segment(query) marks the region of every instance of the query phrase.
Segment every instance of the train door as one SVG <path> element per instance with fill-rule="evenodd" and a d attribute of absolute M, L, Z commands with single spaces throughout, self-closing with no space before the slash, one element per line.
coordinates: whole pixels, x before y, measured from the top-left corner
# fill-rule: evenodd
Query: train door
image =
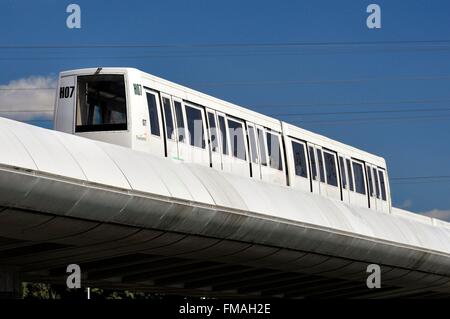
<path fill-rule="evenodd" d="M 366 172 L 368 188 L 369 207 L 375 210 L 377 210 L 377 203 L 376 199 L 374 177 L 372 173 L 372 167 L 369 163 L 365 163 Z"/>
<path fill-rule="evenodd" d="M 202 107 L 188 103 L 183 103 L 184 107 L 185 114 L 186 120 L 186 131 L 188 143 L 186 143 L 188 146 L 188 150 L 186 153 L 186 157 L 188 162 L 196 163 L 204 165 L 210 166 L 210 160 L 209 147 L 208 142 L 206 136 L 206 121 L 204 109 Z"/>
<path fill-rule="evenodd" d="M 147 102 L 148 116 L 148 120 L 146 119 L 148 124 L 150 133 L 148 138 L 149 144 L 149 152 L 161 156 L 165 156 L 164 135 L 162 131 L 162 124 L 161 109 L 159 103 L 158 93 L 149 89 L 145 88 Z"/>
<path fill-rule="evenodd" d="M 353 189 L 355 190 L 350 192 L 350 203 L 363 207 L 368 207 L 368 197 L 366 187 L 366 180 L 364 170 L 364 163 L 354 159 L 348 160 L 349 164 L 351 162 L 351 173 L 353 180 Z"/>
<path fill-rule="evenodd" d="M 317 155 L 315 147 L 312 145 L 308 145 L 308 150 L 309 160 L 311 171 L 311 178 L 312 192 L 316 194 L 320 194 L 321 192 L 320 187 L 321 189 L 321 185 L 320 181 L 321 177 L 319 172 Z"/>
<path fill-rule="evenodd" d="M 265 130 L 265 135 L 267 150 L 267 166 L 264 170 L 262 175 L 262 179 L 270 182 L 279 184 L 286 185 L 286 179 L 284 157 L 284 152 L 281 137 L 281 135 L 277 132 L 269 130 Z"/>
<path fill-rule="evenodd" d="M 270 174 L 270 167 L 268 167 L 267 143 L 266 140 L 265 132 L 263 127 L 255 124 L 257 142 L 258 146 L 258 151 L 260 158 L 260 169 L 261 179 L 266 180 L 267 180 L 267 178 Z"/>
<path fill-rule="evenodd" d="M 375 191 L 375 198 L 376 206 L 378 211 L 383 211 L 383 205 L 382 201 L 381 192 L 380 181 L 377 168 L 376 166 L 372 166 L 372 174 L 374 183 Z"/>
<path fill-rule="evenodd" d="M 372 165 L 366 163 L 366 169 L 369 187 L 369 195 L 370 207 L 374 209 L 379 211 L 383 211 L 382 194 L 380 184 L 379 172 L 376 166 Z"/>
<path fill-rule="evenodd" d="M 313 176 L 313 193 L 324 195 L 330 198 L 341 199 L 341 191 L 339 185 L 339 178 L 338 174 L 336 153 L 332 151 L 323 149 L 317 145 L 311 144 L 308 146 L 311 165 L 311 169 Z"/>
<path fill-rule="evenodd" d="M 311 186 L 309 176 L 307 149 L 305 143 L 299 140 L 293 138 L 287 137 L 286 140 L 286 149 L 288 161 L 291 165 L 289 171 L 289 179 L 292 187 L 298 189 L 310 192 L 311 190 Z"/>
<path fill-rule="evenodd" d="M 252 177 L 257 179 L 261 179 L 262 175 L 261 174 L 261 164 L 259 150 L 259 145 L 256 130 L 255 125 L 251 123 L 248 123 L 247 126 L 248 134 L 250 163 L 252 175 Z"/>
<path fill-rule="evenodd" d="M 338 173 L 337 154 L 333 151 L 325 149 L 322 149 L 323 163 L 324 163 L 326 184 L 324 185 L 324 189 L 326 189 L 326 196 L 330 198 L 341 200 L 340 177 Z M 320 164 L 320 159 L 319 162 Z"/>
<path fill-rule="evenodd" d="M 327 196 L 326 174 L 325 169 L 323 154 L 323 151 L 321 147 L 317 145 L 311 145 L 310 148 L 310 152 L 314 153 L 315 158 L 311 160 L 314 161 L 316 168 L 315 177 L 316 175 L 315 183 L 313 183 L 313 188 L 314 190 L 314 185 L 318 192 L 314 192 L 322 195 Z M 312 154 L 309 155 L 312 156 Z"/>
<path fill-rule="evenodd" d="M 315 145 L 310 145 L 310 155 L 311 157 L 313 152 L 315 154 L 316 178 L 313 184 L 313 192 L 318 193 L 325 196 L 330 198 L 341 199 L 339 184 L 339 177 L 337 173 L 337 163 L 336 154 L 331 151 L 322 149 L 322 147 Z M 319 191 L 314 192 L 314 185 Z"/>
<path fill-rule="evenodd" d="M 339 155 L 339 168 L 341 179 L 340 177 L 341 182 L 342 200 L 347 203 L 350 203 L 350 187 L 348 169 L 347 167 L 345 158 L 341 155 Z"/>
<path fill-rule="evenodd" d="M 208 109 L 205 111 L 207 112 L 208 134 L 209 150 L 211 162 L 211 167 L 221 170 L 222 168 L 222 158 L 220 150 L 221 150 L 220 145 L 220 138 L 218 130 L 218 124 L 216 113 L 214 110 Z"/>
<path fill-rule="evenodd" d="M 177 133 L 175 125 L 174 118 L 173 113 L 174 115 L 172 99 L 169 95 L 161 94 L 161 103 L 162 111 L 164 122 L 164 130 L 166 141 L 166 154 L 168 158 L 174 159 L 178 159 L 178 150 Z"/>
<path fill-rule="evenodd" d="M 219 139 L 221 143 L 220 151 L 221 155 L 222 170 L 223 170 L 227 172 L 231 172 L 232 170 L 232 161 L 229 159 L 230 155 L 230 147 L 228 129 L 226 121 L 226 117 L 224 113 L 216 112 L 217 114 L 218 128 L 220 139 Z"/>
<path fill-rule="evenodd" d="M 378 178 L 380 186 L 381 200 L 379 203 L 380 211 L 386 212 L 386 213 L 390 212 L 390 207 L 388 195 L 389 194 L 386 175 L 385 170 L 381 168 L 378 168 L 377 173 L 378 171 Z"/>
<path fill-rule="evenodd" d="M 245 127 L 245 123 L 241 120 L 236 118 L 227 116 L 227 124 L 228 134 L 230 149 L 228 160 L 231 164 L 231 170 L 232 172 L 242 176 L 250 176 L 249 159 L 247 148 L 248 150 L 246 135 Z"/>
<path fill-rule="evenodd" d="M 188 161 L 190 152 L 190 147 L 187 134 L 186 118 L 183 106 L 182 100 L 174 97 L 172 97 L 174 113 L 173 113 L 176 125 L 177 139 L 177 149 L 178 153 L 177 158 L 182 161 Z"/>

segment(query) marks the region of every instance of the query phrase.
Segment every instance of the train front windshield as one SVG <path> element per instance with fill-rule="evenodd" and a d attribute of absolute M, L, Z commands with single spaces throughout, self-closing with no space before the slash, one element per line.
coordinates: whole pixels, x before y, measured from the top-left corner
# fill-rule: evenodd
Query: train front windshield
<path fill-rule="evenodd" d="M 88 75 L 86 76 L 78 76 L 77 81 L 77 91 L 76 124 L 76 132 L 107 131 L 114 131 L 127 130 L 127 113 L 124 75 Z"/>

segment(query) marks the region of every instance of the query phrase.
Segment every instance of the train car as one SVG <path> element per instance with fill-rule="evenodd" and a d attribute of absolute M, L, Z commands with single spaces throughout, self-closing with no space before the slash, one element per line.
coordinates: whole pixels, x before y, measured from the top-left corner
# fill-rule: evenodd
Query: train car
<path fill-rule="evenodd" d="M 361 207 L 367 207 L 385 213 L 391 212 L 391 197 L 386 163 L 383 158 L 270 117 L 157 77 L 133 68 L 91 68 L 60 72 L 55 106 L 54 125 L 56 130 L 126 147 L 139 151 L 147 152 L 173 160 L 208 166 L 214 169 L 296 189 Z"/>

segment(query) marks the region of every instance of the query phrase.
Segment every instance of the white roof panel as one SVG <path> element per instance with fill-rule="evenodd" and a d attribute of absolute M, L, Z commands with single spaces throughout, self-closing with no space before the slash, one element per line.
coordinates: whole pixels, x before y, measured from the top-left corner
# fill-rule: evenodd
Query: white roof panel
<path fill-rule="evenodd" d="M 201 182 L 205 188 L 206 188 L 213 199 L 216 205 L 231 207 L 235 207 L 237 209 L 247 210 L 248 208 L 242 195 L 242 194 L 237 192 L 235 187 L 229 183 L 227 179 L 225 179 L 223 174 L 216 170 L 210 169 L 205 170 L 204 166 L 199 165 L 195 164 L 185 164 L 191 171 Z M 234 178 L 237 177 L 234 175 L 230 175 Z"/>
<path fill-rule="evenodd" d="M 132 189 L 137 191 L 166 196 L 172 196 L 162 178 L 161 177 L 151 164 L 151 160 L 144 153 L 138 152 L 132 152 L 131 150 L 118 146 L 99 142 L 95 142 L 111 159 L 123 173 Z"/>
<path fill-rule="evenodd" d="M 26 124 L 10 121 L 3 121 L 1 125 L 6 125 L 15 135 L 20 141 L 32 158 L 39 171 L 82 180 L 86 180 L 86 177 L 77 162 L 68 151 L 66 147 L 52 134 L 56 133 L 53 131 Z"/>
<path fill-rule="evenodd" d="M 99 143 L 73 135 L 54 133 L 56 137 L 66 148 L 77 162 L 83 171 L 88 181 L 96 183 L 109 185 L 120 188 L 127 189 L 131 188 L 123 174 L 113 161 L 98 145 Z"/>
<path fill-rule="evenodd" d="M 10 120 L 0 118 L 0 143 L 2 150 L 0 153 L 0 163 L 6 165 L 15 166 L 20 167 L 26 169 L 36 170 L 37 168 L 32 158 L 25 148 L 20 142 L 14 133 L 14 130 L 10 128 L 7 124 Z"/>
<path fill-rule="evenodd" d="M 168 164 L 166 165 L 157 165 L 162 169 L 164 169 L 163 173 L 164 173 L 168 182 L 170 181 L 170 187 L 176 187 L 175 183 L 180 183 L 180 179 L 182 183 L 181 183 L 191 195 L 193 200 L 197 202 L 205 203 L 210 205 L 214 205 L 215 201 L 208 190 L 198 177 L 196 177 L 190 169 L 188 164 L 176 160 L 157 158 L 162 161 Z M 173 179 L 172 175 L 177 177 L 177 179 Z M 177 197 L 176 192 L 174 196 Z"/>

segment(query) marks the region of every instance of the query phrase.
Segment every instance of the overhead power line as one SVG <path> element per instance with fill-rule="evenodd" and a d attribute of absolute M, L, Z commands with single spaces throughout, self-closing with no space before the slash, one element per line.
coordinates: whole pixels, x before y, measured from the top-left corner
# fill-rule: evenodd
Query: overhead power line
<path fill-rule="evenodd" d="M 405 47 L 378 47 L 350 48 L 343 50 L 336 50 L 336 48 L 324 48 L 313 50 L 292 51 L 292 49 L 281 51 L 265 51 L 237 52 L 228 52 L 222 51 L 218 52 L 212 51 L 202 51 L 200 54 L 194 51 L 183 53 L 175 52 L 164 52 L 158 51 L 158 54 L 134 55 L 108 56 L 100 56 L 96 55 L 92 56 L 36 56 L 28 57 L 12 56 L 0 57 L 0 61 L 28 61 L 51 60 L 99 60 L 110 59 L 114 60 L 125 59 L 133 59 L 178 58 L 196 58 L 219 57 L 245 57 L 268 56 L 288 56 L 311 55 L 347 54 L 364 53 L 400 53 L 404 52 L 408 53 L 417 52 L 421 53 L 444 52 L 450 52 L 450 46 L 416 47 L 407 46 Z"/>
<path fill-rule="evenodd" d="M 2 110 L 0 107 L 0 113 L 47 113 L 52 112 L 53 114 L 54 110 L 53 109 L 49 109 L 35 110 Z"/>
<path fill-rule="evenodd" d="M 317 84 L 334 84 L 357 83 L 380 81 L 419 81 L 442 80 L 450 80 L 450 75 L 444 75 L 442 76 L 412 76 L 390 77 L 381 77 L 359 78 L 351 79 L 309 80 L 301 80 L 257 81 L 233 81 L 211 82 L 202 82 L 196 83 L 194 82 L 187 85 L 195 85 L 203 87 L 232 86 L 242 86 L 265 85 L 294 85 Z M 0 91 L 22 91 L 45 90 L 56 90 L 56 87 L 39 87 L 17 88 L 0 87 Z"/>
<path fill-rule="evenodd" d="M 450 179 L 450 175 L 433 175 L 429 176 L 416 176 L 398 177 L 391 177 L 391 180 L 400 181 L 419 180 L 439 179 Z"/>
<path fill-rule="evenodd" d="M 390 110 L 359 111 L 352 111 L 330 112 L 325 112 L 303 113 L 286 113 L 268 114 L 265 115 L 275 117 L 286 116 L 292 117 L 311 116 L 318 116 L 339 115 L 362 114 L 371 114 L 394 113 L 403 113 L 426 112 L 437 112 L 444 111 L 442 112 L 450 111 L 450 106 L 445 108 L 434 108 L 412 109 Z M 2 109 L 2 106 L 0 106 L 0 113 L 30 113 L 49 112 L 53 112 L 53 106 L 41 106 L 44 108 L 40 109 L 27 110 L 25 109 Z"/>
<path fill-rule="evenodd" d="M 202 87 L 236 86 L 243 86 L 266 85 L 304 85 L 309 84 L 313 85 L 318 84 L 335 84 L 358 83 L 380 81 L 418 81 L 441 80 L 450 80 L 450 76 L 447 75 L 443 76 L 412 76 L 390 77 L 372 77 L 366 78 L 344 79 L 330 79 L 325 80 L 321 79 L 317 80 L 296 80 L 262 81 L 230 81 L 214 82 L 192 83 L 189 85 L 196 85 Z"/>
<path fill-rule="evenodd" d="M 359 123 L 382 122 L 386 121 L 391 122 L 397 122 L 414 120 L 427 121 L 445 121 L 450 120 L 450 115 L 445 115 L 441 116 L 422 116 L 400 117 L 380 117 L 372 118 L 374 117 L 364 118 L 337 119 L 323 120 L 297 120 L 292 123 L 298 123 L 299 125 L 310 124 L 336 124 Z M 49 112 L 52 112 L 52 110 L 45 110 Z M 54 121 L 52 120 L 42 120 L 45 121 Z M 35 112 L 40 112 L 39 110 Z M 28 121 L 23 122 L 29 122 Z"/>
<path fill-rule="evenodd" d="M 401 177 L 397 177 L 391 178 L 391 180 L 393 184 L 404 185 L 404 184 L 409 185 L 419 184 L 436 183 L 445 183 L 450 182 L 450 175 L 435 175 L 433 176 L 417 176 Z"/>
<path fill-rule="evenodd" d="M 421 104 L 432 104 L 444 102 L 450 102 L 450 98 L 434 99 L 429 99 L 421 98 L 419 99 L 390 100 L 367 101 L 337 102 L 319 102 L 297 103 L 282 103 L 260 104 L 252 104 L 252 107 L 263 108 L 273 108 L 284 107 L 290 108 L 319 107 L 328 107 L 332 106 L 335 107 L 360 106 L 365 105 L 363 106 L 394 105 Z"/>
<path fill-rule="evenodd" d="M 408 186 L 412 185 L 429 184 L 434 184 L 449 183 L 450 181 L 450 180 L 431 180 L 429 181 L 420 181 L 402 182 L 393 182 L 390 184 L 395 185 L 400 185 L 400 186 L 404 185 L 408 185 Z"/>
<path fill-rule="evenodd" d="M 162 43 L 144 43 L 128 44 L 124 43 L 120 44 L 116 43 L 104 44 L 37 44 L 33 45 L 25 44 L 8 44 L 0 45 L 0 49 L 103 49 L 126 48 L 213 48 L 251 48 L 296 47 L 330 47 L 353 46 L 375 46 L 384 45 L 388 46 L 405 45 L 450 45 L 450 40 L 444 39 L 438 40 L 403 40 L 381 41 L 353 41 L 331 42 L 271 42 L 253 43 L 249 42 L 235 43 L 171 43 L 166 44 Z"/>
<path fill-rule="evenodd" d="M 418 121 L 446 121 L 450 119 L 450 114 L 444 114 L 439 116 L 407 116 L 385 117 L 376 117 L 333 119 L 325 119 L 321 120 L 309 119 L 308 120 L 298 119 L 289 122 L 296 123 L 300 125 L 317 124 L 338 124 L 357 123 L 386 122 Z M 288 116 L 292 119 L 293 118 L 307 116 L 327 116 L 334 115 L 339 116 L 343 115 L 364 114 L 383 114 L 416 113 L 441 112 L 446 112 L 450 111 L 450 108 L 422 108 L 424 109 L 390 110 L 360 111 L 350 112 L 345 111 L 339 112 L 326 112 L 304 113 L 276 114 L 268 114 L 268 116 L 277 117 Z M 11 109 L 0 110 L 0 114 L 4 113 L 8 113 L 12 114 L 17 113 L 54 113 L 53 106 L 47 106 L 44 108 L 39 110 Z"/>
<path fill-rule="evenodd" d="M 445 116 L 422 116 L 400 117 L 393 117 L 371 118 L 353 118 L 349 119 L 313 120 L 305 120 L 307 121 L 299 120 L 290 123 L 296 123 L 300 125 L 317 124 L 343 124 L 341 125 L 352 123 L 359 123 L 382 122 L 391 122 L 396 123 L 394 122 L 413 121 L 445 121 L 450 120 L 450 115 Z M 53 120 L 49 119 L 47 120 L 37 120 L 44 122 L 53 122 Z M 25 122 L 30 122 L 30 120 L 26 120 Z"/>
<path fill-rule="evenodd" d="M 450 111 L 450 108 L 437 108 L 435 109 L 420 109 L 398 110 L 393 110 L 371 111 L 349 112 L 327 112 L 305 113 L 301 113 L 279 114 L 267 114 L 265 115 L 275 117 L 286 116 L 294 117 L 311 116 L 319 116 L 338 115 L 361 114 L 399 113 L 427 112 Z M 27 110 L 13 110 L 15 109 L 7 110 L 2 110 L 0 106 L 0 113 L 34 113 L 49 112 L 53 112 L 53 109 Z"/>
<path fill-rule="evenodd" d="M 368 118 L 353 118 L 349 119 L 327 120 L 297 120 L 298 123 L 303 124 L 336 124 L 359 123 L 382 122 L 390 122 L 413 121 L 417 121 L 415 120 L 424 121 L 439 121 L 443 120 L 445 121 L 450 119 L 450 115 L 448 116 L 434 116 L 430 117 L 424 116 L 399 117 L 390 117 Z"/>
<path fill-rule="evenodd" d="M 16 88 L 0 87 L 0 91 L 27 91 L 44 90 L 56 90 L 56 87 L 36 87 L 20 88 Z"/>
<path fill-rule="evenodd" d="M 449 98 L 431 99 L 424 98 L 414 99 L 392 100 L 364 101 L 340 102 L 317 102 L 293 103 L 281 103 L 259 104 L 260 103 L 252 104 L 248 104 L 248 107 L 255 108 L 300 108 L 323 107 L 334 107 L 338 108 L 345 107 L 377 106 L 383 106 L 387 107 L 393 105 L 423 104 L 437 104 L 446 102 L 450 102 L 450 96 Z M 15 107 L 21 108 L 29 106 L 27 105 L 3 106 L 0 105 L 0 108 Z M 53 108 L 53 105 L 46 105 L 44 106 L 38 106 L 44 108 Z M 51 90 L 56 88 L 44 88 Z M 23 111 L 25 112 L 28 110 L 24 109 Z M 18 111 L 16 110 L 10 110 L 13 111 Z"/>
<path fill-rule="evenodd" d="M 423 109 L 415 109 L 393 110 L 386 110 L 364 111 L 353 111 L 331 112 L 326 112 L 304 113 L 292 113 L 266 114 L 269 116 L 288 116 L 292 117 L 311 116 L 338 115 L 362 114 L 371 114 L 394 113 L 401 113 L 424 112 L 431 112 L 446 111 L 450 111 L 450 108 L 425 108 Z"/>

